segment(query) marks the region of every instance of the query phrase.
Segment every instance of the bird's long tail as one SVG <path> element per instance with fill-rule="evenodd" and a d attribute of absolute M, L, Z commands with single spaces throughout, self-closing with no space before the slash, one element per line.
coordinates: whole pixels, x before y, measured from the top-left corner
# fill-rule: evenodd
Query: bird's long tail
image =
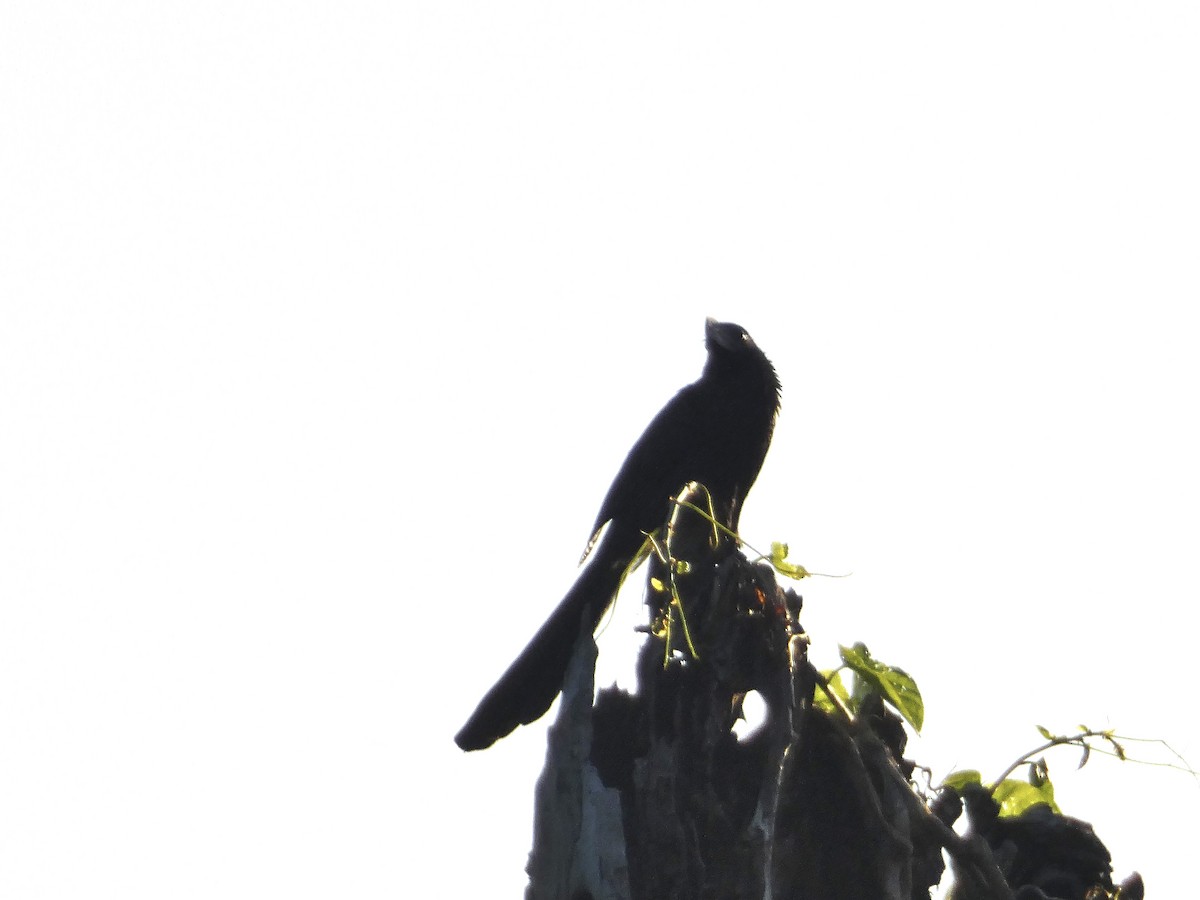
<path fill-rule="evenodd" d="M 485 749 L 520 725 L 533 722 L 546 712 L 562 688 L 567 668 L 581 628 L 593 631 L 612 601 L 627 567 L 638 551 L 644 539 L 640 533 L 623 533 L 611 524 L 575 583 L 522 652 L 478 704 L 472 715 L 454 738 L 458 746 L 465 751 Z"/>

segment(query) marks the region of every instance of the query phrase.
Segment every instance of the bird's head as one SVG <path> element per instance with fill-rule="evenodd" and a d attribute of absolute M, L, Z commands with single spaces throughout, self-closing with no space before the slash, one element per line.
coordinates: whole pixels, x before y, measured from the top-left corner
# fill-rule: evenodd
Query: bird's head
<path fill-rule="evenodd" d="M 778 379 L 771 363 L 746 330 L 740 325 L 729 322 L 720 322 L 709 316 L 705 325 L 705 341 L 708 358 L 705 371 L 713 374 L 737 372 L 759 380 L 767 390 L 778 397 L 780 390 Z"/>
<path fill-rule="evenodd" d="M 719 322 L 711 317 L 707 317 L 705 328 L 705 337 L 706 349 L 710 352 L 722 352 L 734 354 L 758 350 L 755 342 L 742 326 L 728 322 Z"/>

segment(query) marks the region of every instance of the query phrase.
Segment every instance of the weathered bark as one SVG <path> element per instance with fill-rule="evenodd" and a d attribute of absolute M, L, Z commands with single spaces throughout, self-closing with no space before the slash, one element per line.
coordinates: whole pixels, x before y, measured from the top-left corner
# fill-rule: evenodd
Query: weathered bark
<path fill-rule="evenodd" d="M 585 630 L 577 644 L 564 687 L 558 719 L 548 732 L 547 761 L 535 792 L 534 843 L 527 868 L 531 881 L 526 893 L 528 900 L 555 900 L 578 897 L 599 900 L 627 900 L 632 897 L 628 882 L 619 793 L 601 783 L 594 766 L 589 761 L 593 730 L 592 712 L 593 678 L 597 650 L 593 639 Z"/>

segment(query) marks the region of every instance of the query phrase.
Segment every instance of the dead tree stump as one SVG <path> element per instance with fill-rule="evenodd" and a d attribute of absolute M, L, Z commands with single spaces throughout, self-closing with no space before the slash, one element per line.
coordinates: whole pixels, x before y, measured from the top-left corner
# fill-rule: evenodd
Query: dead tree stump
<path fill-rule="evenodd" d="M 651 563 L 647 591 L 651 622 L 638 659 L 636 692 L 607 688 L 592 703 L 595 645 L 589 632 L 578 641 L 536 793 L 534 843 L 528 866 L 528 900 L 925 900 L 944 874 L 943 848 L 948 850 L 972 900 L 1003 900 L 1051 895 L 1012 890 L 983 835 L 958 836 L 950 827 L 963 808 L 951 794 L 927 804 L 908 782 L 914 765 L 904 759 L 905 733 L 898 717 L 878 701 L 864 705 L 855 718 L 827 713 L 812 703 L 819 676 L 807 660 L 807 640 L 798 620 L 802 598 L 778 585 L 770 565 L 750 562 L 707 518 L 680 506 Z M 766 702 L 766 721 L 743 738 L 733 732 L 745 696 L 753 690 Z"/>

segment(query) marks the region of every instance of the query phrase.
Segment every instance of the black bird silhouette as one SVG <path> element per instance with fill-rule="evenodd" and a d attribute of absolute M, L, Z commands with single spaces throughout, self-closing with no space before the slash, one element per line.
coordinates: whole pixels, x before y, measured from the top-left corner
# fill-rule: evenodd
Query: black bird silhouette
<path fill-rule="evenodd" d="M 588 547 L 596 549 L 575 583 L 524 650 L 482 700 L 454 740 L 463 751 L 484 749 L 516 728 L 542 717 L 560 691 L 580 628 L 594 629 L 611 603 L 626 570 L 643 545 L 647 534 L 657 531 L 671 514 L 671 500 L 688 482 L 697 481 L 709 490 L 718 521 L 736 531 L 741 507 L 760 470 L 771 439 L 780 400 L 780 385 L 772 364 L 741 326 L 707 319 L 705 329 L 707 359 L 700 378 L 680 390 L 654 418 L 628 454 L 601 505 Z"/>

